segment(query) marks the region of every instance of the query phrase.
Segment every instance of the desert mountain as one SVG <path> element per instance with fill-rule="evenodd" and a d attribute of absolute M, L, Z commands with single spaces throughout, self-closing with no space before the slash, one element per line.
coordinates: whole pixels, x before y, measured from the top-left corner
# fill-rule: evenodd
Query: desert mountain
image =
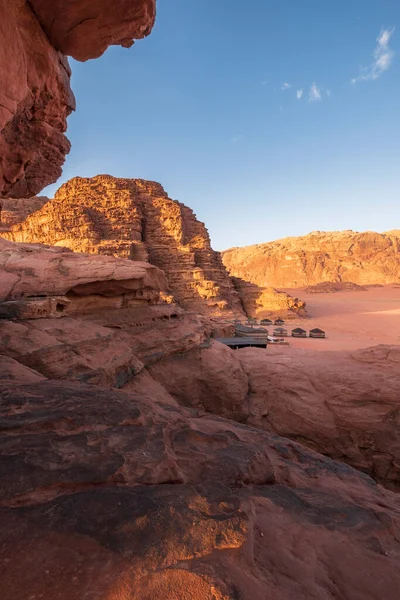
<path fill-rule="evenodd" d="M 248 287 L 235 285 L 222 262 L 220 254 L 212 249 L 208 232 L 204 224 L 198 220 L 192 210 L 183 204 L 168 197 L 161 185 L 155 182 L 138 179 L 122 179 L 104 175 L 91 178 L 74 178 L 59 189 L 54 199 L 44 202 L 43 198 L 14 201 L 10 199 L 3 200 L 4 228 L 1 235 L 10 241 L 38 243 L 67 247 L 75 251 L 112 256 L 151 263 L 166 272 L 169 284 L 169 293 L 165 296 L 168 301 L 175 301 L 183 308 L 212 316 L 224 315 L 229 317 L 260 316 L 279 313 L 284 316 L 296 313 L 305 306 L 287 295 L 271 289 L 267 292 L 252 285 L 249 293 Z"/>
<path fill-rule="evenodd" d="M 222 253 L 224 263 L 231 275 L 242 278 L 257 285 L 292 288 L 314 285 L 323 282 L 352 282 L 360 285 L 377 284 L 386 284 L 400 281 L 400 239 L 395 230 L 387 233 L 364 232 L 360 233 L 349 230 L 340 232 L 324 232 L 316 231 L 301 237 L 290 237 L 267 243 L 239 248 L 231 248 Z"/>

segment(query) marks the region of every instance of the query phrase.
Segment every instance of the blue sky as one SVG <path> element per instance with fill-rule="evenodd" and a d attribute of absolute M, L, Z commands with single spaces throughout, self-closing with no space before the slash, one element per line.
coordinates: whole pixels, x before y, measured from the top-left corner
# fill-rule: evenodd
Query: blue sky
<path fill-rule="evenodd" d="M 72 84 L 77 100 L 77 112 L 69 118 L 68 135 L 73 145 L 60 182 L 45 191 L 50 196 L 68 178 L 108 173 L 115 176 L 150 179 L 161 182 L 170 196 L 190 206 L 207 225 L 215 249 L 258 243 L 291 235 L 303 235 L 313 230 L 366 229 L 382 231 L 400 226 L 400 0 L 254 0 L 248 5 L 238 0 L 158 0 L 158 17 L 152 34 L 128 50 L 113 46 L 99 60 L 73 64 Z"/>

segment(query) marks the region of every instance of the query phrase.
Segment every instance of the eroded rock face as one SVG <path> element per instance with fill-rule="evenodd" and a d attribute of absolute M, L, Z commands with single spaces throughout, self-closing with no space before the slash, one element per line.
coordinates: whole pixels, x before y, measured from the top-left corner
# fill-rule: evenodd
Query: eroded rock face
<path fill-rule="evenodd" d="M 141 396 L 70 383 L 46 381 L 1 391 L 1 420 L 0 585 L 4 600 L 26 599 L 26 595 L 63 600 L 155 599 L 175 600 L 234 599 L 319 600 L 324 597 L 378 600 L 397 600 L 400 585 L 399 560 L 400 513 L 396 496 L 349 467 L 332 461 L 283 438 L 208 415 L 197 417 L 181 408 L 145 400 Z"/>
<path fill-rule="evenodd" d="M 287 319 L 307 316 L 306 303 L 301 300 L 281 291 L 278 291 L 272 287 L 264 288 L 237 277 L 231 277 L 232 281 L 235 288 L 239 294 L 244 310 L 249 317 L 254 317 L 260 319 L 271 317 L 283 317 Z"/>
<path fill-rule="evenodd" d="M 368 473 L 378 480 L 395 489 L 400 490 L 400 362 L 400 348 L 396 346 L 379 346 L 352 352 L 324 352 L 294 349 L 281 350 L 277 348 L 267 354 L 251 347 L 237 352 L 238 359 L 249 378 L 249 416 L 248 423 L 293 439 L 336 460 L 346 461 L 354 467 Z"/>
<path fill-rule="evenodd" d="M 26 219 L 30 214 L 40 209 L 48 200 L 48 198 L 44 196 L 37 196 L 30 198 L 4 198 L 0 200 L 0 232 L 3 231 L 7 232 L 12 225 L 20 223 Z"/>
<path fill-rule="evenodd" d="M 148 263 L 135 262 L 103 256 L 93 256 L 71 252 L 69 249 L 30 244 L 16 244 L 0 239 L 0 269 L 2 273 L 2 284 L 0 288 L 0 302 L 20 301 L 24 310 L 28 298 L 67 296 L 72 306 L 66 306 L 65 313 L 82 312 L 96 308 L 127 307 L 131 304 L 150 304 L 158 301 L 160 291 L 166 288 L 167 283 L 163 272 Z"/>
<path fill-rule="evenodd" d="M 99 57 L 111 45 L 120 45 L 128 48 L 133 45 L 135 39 L 142 39 L 150 33 L 154 24 L 156 8 L 156 0 L 114 0 L 110 4 L 109 0 L 29 0 L 37 17 L 50 39 L 55 48 L 64 54 L 81 61 Z"/>
<path fill-rule="evenodd" d="M 148 261 L 165 272 L 169 282 L 169 289 L 175 300 L 183 308 L 210 315 L 244 316 L 239 297 L 221 261 L 220 254 L 212 250 L 207 230 L 188 207 L 168 197 L 160 184 L 138 179 L 121 179 L 104 175 L 91 178 L 75 178 L 61 187 L 54 198 L 20 224 L 12 227 L 11 232 L 2 234 L 9 240 L 67 246 L 75 251 L 112 255 L 139 261 Z"/>
<path fill-rule="evenodd" d="M 61 167 L 71 146 L 65 135 L 67 117 L 75 107 L 75 101 L 70 86 L 70 70 L 66 55 L 70 55 L 79 60 L 98 57 L 113 43 L 128 47 L 133 44 L 133 40 L 142 38 L 149 34 L 154 23 L 156 0 L 86 0 L 0 0 L 0 197 L 27 198 L 39 193 L 45 186 L 57 180 L 61 174 Z"/>
<path fill-rule="evenodd" d="M 69 142 L 65 136 L 67 117 L 76 105 L 70 87 L 70 72 L 67 59 L 51 45 L 44 31 L 27 3 L 23 1 L 0 0 L 0 196 L 31 197 L 61 176 L 61 167 L 70 148 Z"/>
<path fill-rule="evenodd" d="M 351 231 L 341 232 L 314 232 L 306 236 L 294 238 L 285 238 L 274 242 L 241 248 L 233 248 L 222 253 L 223 261 L 228 270 L 232 275 L 261 286 L 268 286 L 292 288 L 313 285 L 323 282 L 350 282 L 361 285 L 400 282 L 400 238 L 393 232 L 382 234 L 371 232 L 358 233 Z"/>

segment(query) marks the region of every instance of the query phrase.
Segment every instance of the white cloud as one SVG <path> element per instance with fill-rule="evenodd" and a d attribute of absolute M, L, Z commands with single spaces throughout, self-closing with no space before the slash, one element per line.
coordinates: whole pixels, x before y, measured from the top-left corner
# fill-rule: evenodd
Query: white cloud
<path fill-rule="evenodd" d="M 316 84 L 317 83 L 313 83 L 310 88 L 309 93 L 309 101 L 312 102 L 320 101 L 322 100 L 321 91 Z"/>
<path fill-rule="evenodd" d="M 377 45 L 373 53 L 373 63 L 367 67 L 360 69 L 359 75 L 351 80 L 352 85 L 362 81 L 372 81 L 377 79 L 386 71 L 390 68 L 394 56 L 394 52 L 389 45 L 394 32 L 395 28 L 387 29 L 382 30 L 377 39 Z"/>
<path fill-rule="evenodd" d="M 331 92 L 328 88 L 326 91 L 326 93 L 327 97 L 331 97 Z"/>
<path fill-rule="evenodd" d="M 290 83 L 286 82 L 282 85 L 281 90 L 285 91 L 293 87 L 292 86 Z"/>
<path fill-rule="evenodd" d="M 297 91 L 296 96 L 298 100 L 301 100 L 303 96 L 304 90 L 302 89 L 298 90 Z"/>

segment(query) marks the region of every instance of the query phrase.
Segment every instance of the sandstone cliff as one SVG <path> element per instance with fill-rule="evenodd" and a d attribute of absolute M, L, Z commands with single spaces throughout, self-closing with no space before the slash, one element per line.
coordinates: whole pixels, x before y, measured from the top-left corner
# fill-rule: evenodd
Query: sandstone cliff
<path fill-rule="evenodd" d="M 273 242 L 240 248 L 232 248 L 222 253 L 224 263 L 231 274 L 261 286 L 268 286 L 292 288 L 314 285 L 323 282 L 352 282 L 360 285 L 393 283 L 400 281 L 400 238 L 392 233 L 382 234 L 371 232 L 358 233 L 351 231 L 341 232 L 314 232 L 302 237 L 281 239 Z"/>
<path fill-rule="evenodd" d="M 254 316 L 261 317 L 275 315 L 285 316 L 305 314 L 305 303 L 272 289 L 263 289 L 238 279 L 231 280 L 222 262 L 220 253 L 212 250 L 209 236 L 204 224 L 197 220 L 192 210 L 181 203 L 169 198 L 159 183 L 136 179 L 121 179 L 103 175 L 88 179 L 77 177 L 61 187 L 53 200 L 44 204 L 43 199 L 3 200 L 4 219 L 15 224 L 0 233 L 6 239 L 19 242 L 31 242 L 65 246 L 76 251 L 111 255 L 134 260 L 147 261 L 162 269 L 167 275 L 172 298 L 183 307 L 201 313 L 218 316 Z"/>
<path fill-rule="evenodd" d="M 222 263 L 220 254 L 212 250 L 208 233 L 203 223 L 197 220 L 192 210 L 179 202 L 169 198 L 159 183 L 136 179 L 121 179 L 104 175 L 88 179 L 76 177 L 60 188 L 54 198 L 20 224 L 12 227 L 10 233 L 2 235 L 11 241 L 36 242 L 67 247 L 76 251 L 111 255 L 138 261 L 148 261 L 163 270 L 168 278 L 170 292 L 181 307 L 202 313 L 241 316 L 243 312 L 239 297 Z"/>
<path fill-rule="evenodd" d="M 61 173 L 61 167 L 70 148 L 69 142 L 65 136 L 67 117 L 75 107 L 75 101 L 70 86 L 70 70 L 65 54 L 81 60 L 99 56 L 110 44 L 132 45 L 134 38 L 139 39 L 149 34 L 154 22 L 156 0 L 115 0 L 111 3 L 107 0 L 0 0 L 0 196 L 28 197 L 40 192 L 45 186 L 57 180 Z"/>

